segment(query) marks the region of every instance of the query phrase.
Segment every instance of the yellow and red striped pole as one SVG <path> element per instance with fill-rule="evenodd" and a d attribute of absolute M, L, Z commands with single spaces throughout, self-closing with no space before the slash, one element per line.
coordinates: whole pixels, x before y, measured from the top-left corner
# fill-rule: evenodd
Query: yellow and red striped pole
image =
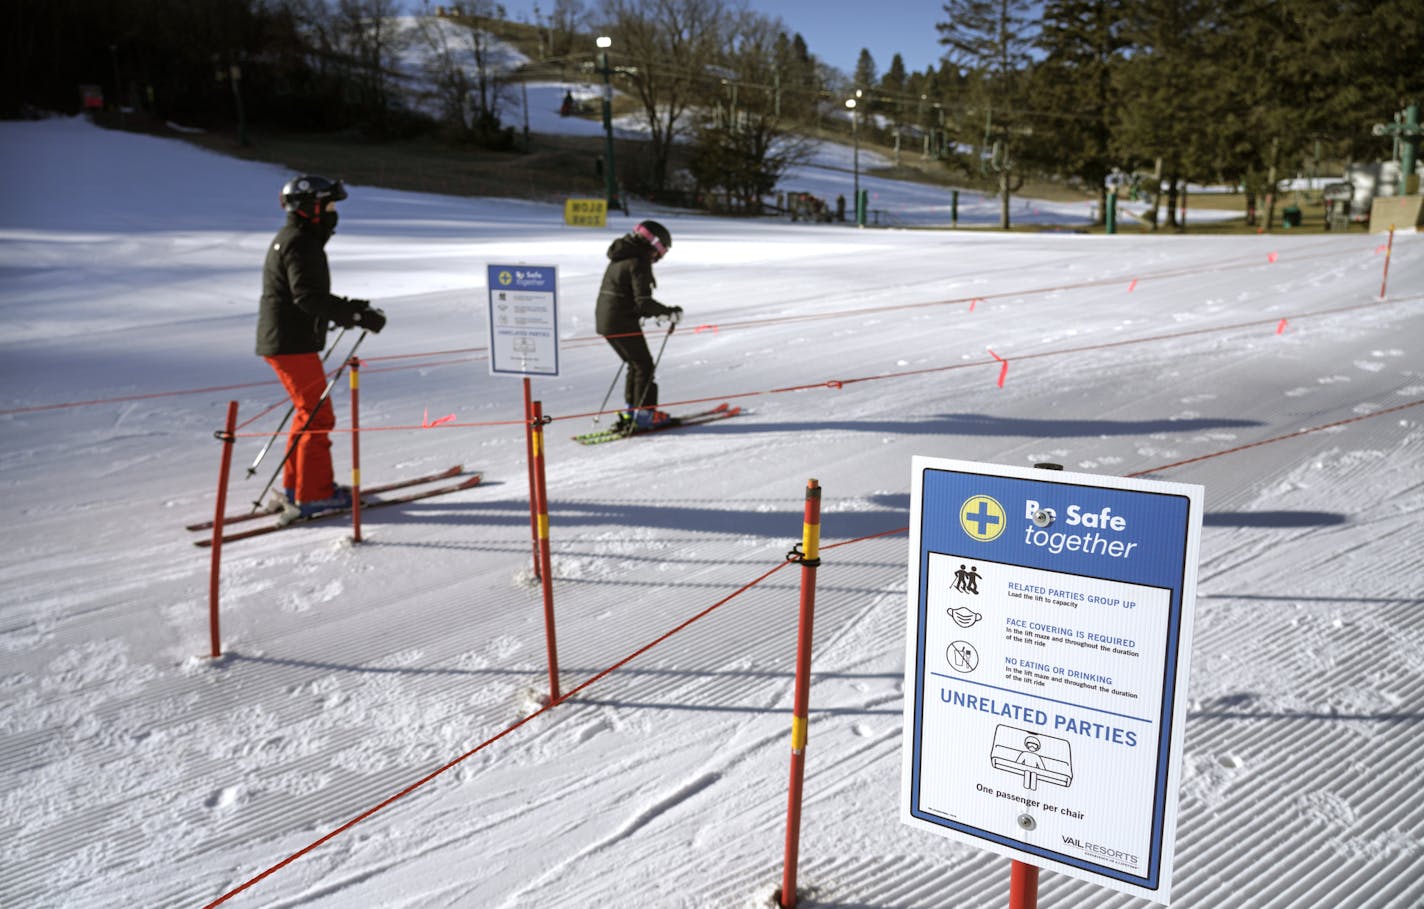
<path fill-rule="evenodd" d="M 210 656 L 215 659 L 221 656 L 219 609 L 220 568 L 226 497 L 235 437 L 238 401 L 229 401 L 225 431 L 214 434 L 223 444 L 212 536 L 210 570 Z"/>
<path fill-rule="evenodd" d="M 533 401 L 532 405 L 531 436 L 536 492 L 539 571 L 543 593 L 550 690 L 550 704 L 560 699 L 559 679 L 553 602 L 547 489 L 546 485 L 543 428 L 545 422 L 540 401 Z"/>
<path fill-rule="evenodd" d="M 792 745 L 784 874 L 778 901 L 783 909 L 794 909 L 797 904 L 796 884 L 806 747 L 808 736 L 809 691 L 814 611 L 816 570 L 819 566 L 820 514 L 821 491 L 817 479 L 809 479 L 805 496 L 802 544 L 788 557 L 800 562 L 802 573 L 792 728 Z"/>
<path fill-rule="evenodd" d="M 359 419 L 359 376 L 360 360 L 353 355 L 348 362 L 350 370 L 349 376 L 351 397 L 352 453 L 351 484 L 353 532 L 353 542 L 362 543 L 360 516 L 360 472 Z"/>
<path fill-rule="evenodd" d="M 528 476 L 530 503 L 530 522 L 534 576 L 537 581 L 541 576 L 539 548 L 537 499 L 533 446 L 533 413 L 531 383 L 530 378 L 526 376 L 523 380 L 523 390 L 526 438 L 526 458 L 528 466 Z"/>

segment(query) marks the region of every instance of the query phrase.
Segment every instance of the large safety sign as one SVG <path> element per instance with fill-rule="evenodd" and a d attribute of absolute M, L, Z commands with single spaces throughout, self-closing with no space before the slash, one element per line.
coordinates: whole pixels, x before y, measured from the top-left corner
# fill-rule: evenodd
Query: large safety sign
<path fill-rule="evenodd" d="M 559 351 L 557 299 L 557 268 L 552 266 L 506 265 L 487 265 L 488 318 L 491 373 L 524 376 L 559 376 Z"/>
<path fill-rule="evenodd" d="M 1162 903 L 1169 901 L 1203 497 L 1200 486 L 918 457 L 912 465 L 905 715 L 901 815 L 905 823 L 1017 859 Z"/>

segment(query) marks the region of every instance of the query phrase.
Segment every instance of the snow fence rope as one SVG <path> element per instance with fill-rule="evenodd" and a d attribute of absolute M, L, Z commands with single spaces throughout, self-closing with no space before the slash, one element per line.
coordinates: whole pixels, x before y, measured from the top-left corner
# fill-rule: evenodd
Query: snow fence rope
<path fill-rule="evenodd" d="M 1135 284 L 1139 281 L 1165 279 L 1246 268 L 1259 267 L 1259 261 L 1253 254 L 1251 258 L 1219 263 L 1214 267 L 1196 267 L 1169 269 L 1153 272 L 1124 272 L 1118 275 L 1067 284 L 912 303 L 850 309 L 801 315 L 725 322 L 710 326 L 699 326 L 698 333 L 705 329 L 753 328 L 793 322 L 813 321 L 940 306 L 971 304 L 980 301 L 1038 296 L 1065 291 L 1117 285 L 1129 279 Z M 37 405 L 0 410 L 0 416 L 190 395 L 204 394 L 276 385 L 275 380 L 222 386 L 176 390 L 79 401 Z M 363 358 L 366 363 L 467 354 L 488 354 L 488 347 L 471 347 L 421 353 L 395 354 Z M 456 360 L 372 369 L 367 373 L 373 373 L 439 366 L 468 361 L 478 357 L 462 357 Z M 561 343 L 577 347 L 602 345 L 603 335 L 568 337 Z M 1300 251 L 1312 252 L 1309 258 L 1353 254 L 1358 252 L 1333 246 L 1326 252 L 1313 252 L 1320 244 L 1300 247 Z M 1376 302 L 1404 302 L 1407 298 L 1382 300 Z"/>
<path fill-rule="evenodd" d="M 732 593 L 692 616 L 673 628 L 539 709 L 367 810 L 359 814 L 315 841 L 206 905 L 204 909 L 218 906 L 372 816 L 540 716 L 573 697 L 706 616 L 789 565 L 797 563 L 782 561 Z"/>
<path fill-rule="evenodd" d="M 532 721 L 602 680 L 789 565 L 799 564 L 793 561 L 782 561 L 727 596 L 709 606 L 551 702 L 367 810 L 359 814 L 315 841 L 206 905 L 203 909 L 213 909 L 338 836 Z M 1303 429 L 1290 433 L 1131 473 L 1125 476 L 1138 477 L 1367 420 L 1424 405 L 1424 398 L 1371 413 Z M 823 551 L 908 532 L 909 528 L 905 526 L 821 546 Z"/>
<path fill-rule="evenodd" d="M 1312 427 L 1207 454 L 1128 474 L 1127 477 L 1139 477 L 1214 458 L 1282 441 L 1298 438 L 1305 435 L 1340 427 L 1376 417 L 1391 414 L 1415 407 L 1424 405 L 1424 398 L 1410 402 L 1362 415 Z"/>

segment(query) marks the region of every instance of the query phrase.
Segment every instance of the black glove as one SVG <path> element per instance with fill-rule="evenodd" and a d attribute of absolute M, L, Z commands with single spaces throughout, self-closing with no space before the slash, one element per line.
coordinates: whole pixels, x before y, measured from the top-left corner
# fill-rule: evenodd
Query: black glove
<path fill-rule="evenodd" d="M 373 333 L 379 333 L 386 323 L 385 315 L 381 310 L 372 308 L 370 301 L 335 297 L 337 302 L 336 309 L 331 320 L 341 327 L 349 329 L 360 328 Z"/>
<path fill-rule="evenodd" d="M 672 306 L 666 315 L 670 322 L 674 325 L 678 324 L 681 320 L 683 315 L 683 309 L 679 306 Z"/>
<path fill-rule="evenodd" d="M 355 326 L 372 333 L 379 333 L 388 321 L 383 311 L 376 308 L 371 308 L 367 303 L 367 308 L 359 311 L 354 315 Z"/>

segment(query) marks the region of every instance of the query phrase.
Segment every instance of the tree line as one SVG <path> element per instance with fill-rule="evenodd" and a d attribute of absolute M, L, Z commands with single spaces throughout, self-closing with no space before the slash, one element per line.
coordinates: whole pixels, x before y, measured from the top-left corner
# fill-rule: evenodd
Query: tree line
<path fill-rule="evenodd" d="M 1167 222 L 1174 222 L 1176 194 L 1190 182 L 1242 186 L 1248 195 L 1273 197 L 1278 178 L 1355 161 L 1390 157 L 1390 145 L 1372 136 L 1370 129 L 1424 94 L 1424 16 L 1414 0 L 1050 0 L 946 0 L 939 28 L 946 63 L 962 81 L 955 96 L 966 138 L 973 119 L 984 122 L 974 159 L 996 170 L 1004 197 L 1027 173 L 1056 174 L 1077 180 L 1104 199 L 1107 181 L 1117 171 L 1150 174 L 1149 188 L 1168 187 Z"/>
<path fill-rule="evenodd" d="M 866 50 L 850 75 L 829 68 L 781 19 L 755 12 L 742 0 L 554 0 L 523 37 L 530 56 L 595 80 L 593 35 L 610 36 L 608 79 L 636 108 L 650 133 L 645 153 L 619 167 L 630 189 L 715 200 L 735 210 L 756 211 L 789 167 L 806 156 L 808 137 L 850 133 L 845 100 L 859 93 L 856 125 L 863 139 L 938 161 L 952 173 L 998 187 L 1007 228 L 1010 197 L 1029 176 L 1067 180 L 1104 201 L 1110 181 L 1145 174 L 1148 191 L 1168 186 L 1166 224 L 1175 217 L 1174 192 L 1190 183 L 1229 183 L 1269 197 L 1279 178 L 1321 166 L 1389 156 L 1388 144 L 1369 130 L 1424 93 L 1424 22 L 1415 0 L 947 0 L 924 26 L 935 29 L 945 54 L 937 66 L 911 73 L 897 54 L 882 74 Z M 246 120 L 302 128 L 363 130 L 388 137 L 429 129 L 494 147 L 514 145 L 506 117 L 514 78 L 492 36 L 508 17 L 494 0 L 422 4 L 416 27 L 396 27 L 403 5 L 393 0 L 13 0 L 7 5 L 0 115 L 11 117 L 38 110 L 74 111 L 83 104 L 80 86 L 99 86 L 107 103 L 213 129 Z M 424 71 L 415 95 L 396 64 L 414 49 Z"/>

